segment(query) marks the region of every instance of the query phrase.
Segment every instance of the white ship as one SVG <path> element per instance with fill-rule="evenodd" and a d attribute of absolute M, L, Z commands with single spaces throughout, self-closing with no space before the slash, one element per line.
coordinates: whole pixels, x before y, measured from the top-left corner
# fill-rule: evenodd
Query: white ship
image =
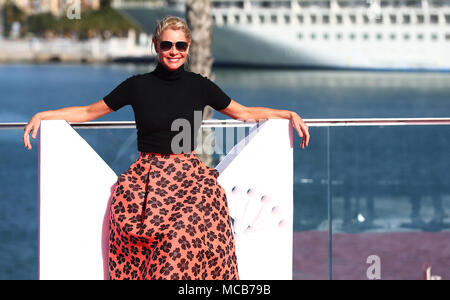
<path fill-rule="evenodd" d="M 297 68 L 391 70 L 419 70 L 450 71 L 450 0 L 280 0 L 276 1 L 248 0 L 212 0 L 212 15 L 214 24 L 212 49 L 216 65 Z M 184 1 L 144 2 L 123 2 L 115 1 L 114 6 L 130 16 L 144 27 L 151 34 L 157 21 L 170 14 L 184 17 Z"/>

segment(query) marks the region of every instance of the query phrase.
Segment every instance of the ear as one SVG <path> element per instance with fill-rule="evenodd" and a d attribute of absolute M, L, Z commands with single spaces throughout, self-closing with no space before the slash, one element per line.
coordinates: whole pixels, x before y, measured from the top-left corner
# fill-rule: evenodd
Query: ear
<path fill-rule="evenodd" d="M 156 53 L 160 53 L 159 52 L 158 44 L 155 38 L 152 39 L 153 43 Z"/>
<path fill-rule="evenodd" d="M 190 48 L 191 44 L 191 40 L 190 42 L 189 40 L 188 45 L 187 53 L 189 53 Z"/>

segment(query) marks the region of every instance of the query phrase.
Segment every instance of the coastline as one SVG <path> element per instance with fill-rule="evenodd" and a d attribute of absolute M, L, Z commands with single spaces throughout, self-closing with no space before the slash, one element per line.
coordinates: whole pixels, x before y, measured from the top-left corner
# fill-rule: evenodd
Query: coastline
<path fill-rule="evenodd" d="M 86 40 L 81 40 L 57 37 L 50 39 L 35 38 L 13 39 L 0 39 L 0 63 L 44 63 L 53 62 L 76 63 L 103 63 L 136 61 L 143 61 L 147 62 L 154 61 L 155 55 L 151 48 L 148 36 L 144 35 L 137 37 L 134 31 L 130 30 L 128 36 L 124 38 L 114 37 L 108 39 L 104 39 L 97 37 Z"/>

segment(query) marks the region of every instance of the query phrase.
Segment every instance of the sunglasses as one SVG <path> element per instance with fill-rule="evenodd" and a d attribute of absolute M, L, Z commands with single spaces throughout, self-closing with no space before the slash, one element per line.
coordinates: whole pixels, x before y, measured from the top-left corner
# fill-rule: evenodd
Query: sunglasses
<path fill-rule="evenodd" d="M 163 41 L 161 42 L 160 42 L 159 46 L 162 51 L 166 51 L 170 50 L 173 46 L 174 43 L 170 41 Z M 185 52 L 186 51 L 188 47 L 188 43 L 183 41 L 179 41 L 175 43 L 176 49 L 181 52 Z"/>

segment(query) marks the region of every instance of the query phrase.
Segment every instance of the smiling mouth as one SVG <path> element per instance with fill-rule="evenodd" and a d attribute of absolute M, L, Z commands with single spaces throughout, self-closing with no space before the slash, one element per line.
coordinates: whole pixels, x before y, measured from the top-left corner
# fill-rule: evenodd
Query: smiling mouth
<path fill-rule="evenodd" d="M 182 58 L 169 58 L 167 59 L 171 62 L 176 62 L 180 60 Z"/>

